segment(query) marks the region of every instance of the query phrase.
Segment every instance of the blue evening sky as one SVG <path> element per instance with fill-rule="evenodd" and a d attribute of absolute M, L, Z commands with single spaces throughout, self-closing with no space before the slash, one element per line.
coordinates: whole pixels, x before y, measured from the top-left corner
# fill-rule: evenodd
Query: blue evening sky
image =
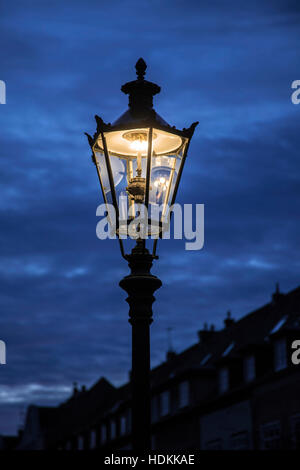
<path fill-rule="evenodd" d="M 284 292 L 299 285 L 300 132 L 300 107 L 291 103 L 291 82 L 300 78 L 300 3 L 295 1 L 253 1 L 133 0 L 125 1 L 75 0 L 61 1 L 13 0 L 0 6 L 0 78 L 7 84 L 7 105 L 0 105 L 0 222 L 0 338 L 7 343 L 7 364 L 0 366 L 0 433 L 14 433 L 20 421 L 20 414 L 29 403 L 53 405 L 69 397 L 73 380 L 89 386 L 103 375 L 116 385 L 126 382 L 130 366 L 130 330 L 125 294 L 117 284 L 128 271 L 125 261 L 121 259 L 116 241 L 101 241 L 96 238 L 96 207 L 102 200 L 84 131 L 93 133 L 95 129 L 94 113 L 111 122 L 127 109 L 127 97 L 120 92 L 120 85 L 135 78 L 134 64 L 141 55 L 148 63 L 147 78 L 163 87 L 161 94 L 155 97 L 155 108 L 164 119 L 179 128 L 186 127 L 196 120 L 200 122 L 193 139 L 178 195 L 178 203 L 205 203 L 205 245 L 202 251 L 184 251 L 184 241 L 162 241 L 159 247 L 160 259 L 152 270 L 163 280 L 163 288 L 157 293 L 152 330 L 152 364 L 156 365 L 166 357 L 168 327 L 173 327 L 173 346 L 178 352 L 197 340 L 196 332 L 207 322 L 221 328 L 227 309 L 237 318 L 268 302 L 277 280 Z"/>

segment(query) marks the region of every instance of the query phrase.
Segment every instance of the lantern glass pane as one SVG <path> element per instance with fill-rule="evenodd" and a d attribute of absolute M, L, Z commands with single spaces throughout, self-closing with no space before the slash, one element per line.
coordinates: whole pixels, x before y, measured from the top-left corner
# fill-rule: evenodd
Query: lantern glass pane
<path fill-rule="evenodd" d="M 112 204 L 112 195 L 108 174 L 106 163 L 104 153 L 100 151 L 95 151 L 95 156 L 98 168 L 99 168 L 100 176 L 102 184 L 104 195 L 103 194 L 106 203 Z"/>
<path fill-rule="evenodd" d="M 140 208 L 139 206 L 145 201 L 145 196 L 147 169 L 148 141 L 149 130 L 144 128 L 125 131 L 118 131 L 119 138 L 126 141 L 128 153 L 127 155 L 115 152 L 116 147 L 111 145 L 116 139 L 116 131 L 104 133 L 113 179 L 117 202 L 119 210 L 119 216 L 120 222 L 119 233 L 127 234 L 127 225 L 136 215 Z M 102 160 L 101 171 L 104 171 L 103 180 L 108 183 L 108 176 L 105 165 Z M 103 145 L 101 137 L 97 141 L 97 148 L 102 149 Z M 113 139 L 110 135 L 113 134 Z"/>
<path fill-rule="evenodd" d="M 187 142 L 187 139 L 182 139 L 183 142 L 179 150 L 174 153 L 169 153 L 166 155 L 153 155 L 152 157 L 149 200 L 149 204 L 151 207 L 151 213 L 152 233 L 155 234 L 155 231 L 166 231 L 169 226 L 169 218 L 170 208 L 177 182 Z"/>
<path fill-rule="evenodd" d="M 150 128 L 142 128 L 117 131 L 112 131 L 104 133 L 110 165 L 112 170 L 113 184 L 119 211 L 119 234 L 127 235 L 127 225 L 135 218 L 137 213 L 141 213 L 142 206 L 145 202 L 145 193 L 147 185 L 147 167 L 149 136 Z M 151 225 L 151 234 L 158 235 L 161 231 L 162 223 L 168 220 L 169 207 L 172 200 L 187 140 L 173 133 L 154 128 L 152 132 L 152 153 L 150 160 L 149 200 L 148 209 L 148 219 Z M 100 135 L 94 149 L 100 171 L 106 202 L 113 203 L 112 194 L 104 153 L 104 146 Z"/>

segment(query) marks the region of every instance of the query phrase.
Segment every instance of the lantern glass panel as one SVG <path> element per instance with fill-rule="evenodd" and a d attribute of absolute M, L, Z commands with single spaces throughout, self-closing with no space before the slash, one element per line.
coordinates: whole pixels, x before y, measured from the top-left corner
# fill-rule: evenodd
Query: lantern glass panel
<path fill-rule="evenodd" d="M 151 173 L 149 197 L 149 204 L 151 207 L 151 213 L 152 233 L 155 233 L 155 226 L 160 232 L 167 230 L 169 225 L 170 206 L 172 202 L 177 182 L 179 176 L 179 172 L 187 143 L 187 139 L 181 139 L 182 143 L 179 149 L 174 152 L 163 155 L 153 155 L 151 165 Z"/>
<path fill-rule="evenodd" d="M 95 154 L 96 162 L 100 175 L 102 187 L 103 194 L 105 202 L 106 203 L 112 204 L 112 194 L 109 180 L 105 157 L 103 151 L 96 149 L 98 150 L 93 153 Z"/>
<path fill-rule="evenodd" d="M 145 196 L 147 169 L 148 143 L 149 135 L 149 128 L 143 128 L 130 130 L 114 131 L 104 133 L 112 174 L 120 220 L 119 233 L 126 235 L 128 223 L 135 218 L 140 209 L 140 205 L 145 202 Z M 104 148 L 101 136 L 97 142 L 97 147 Z"/>
<path fill-rule="evenodd" d="M 100 135 L 97 140 L 94 150 L 99 168 L 106 203 L 113 204 L 112 191 L 115 191 L 116 198 L 118 206 L 120 223 L 119 234 L 127 234 L 127 225 L 141 210 L 141 205 L 145 203 L 147 183 L 147 166 L 150 128 L 140 128 L 138 129 L 122 130 L 105 132 L 104 136 L 112 174 L 114 188 L 110 188 L 109 173 L 106 164 L 104 152 L 105 146 Z M 151 225 L 152 234 L 158 235 L 162 228 L 162 224 L 168 221 L 169 206 L 172 200 L 187 140 L 175 134 L 154 128 L 152 132 L 152 153 L 150 157 L 150 172 L 148 206 L 148 218 Z"/>

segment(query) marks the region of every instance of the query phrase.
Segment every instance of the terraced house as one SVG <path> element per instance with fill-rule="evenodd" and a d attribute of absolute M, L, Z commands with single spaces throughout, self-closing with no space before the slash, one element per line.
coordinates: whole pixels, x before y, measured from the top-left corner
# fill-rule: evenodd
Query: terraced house
<path fill-rule="evenodd" d="M 300 367 L 291 363 L 292 352 L 291 345 L 294 340 L 300 339 L 300 287 L 286 294 L 281 294 L 277 288 L 269 303 L 235 322 L 228 313 L 222 331 L 206 327 L 198 332 L 198 342 L 179 354 L 169 350 L 165 362 L 151 371 L 152 396 L 152 449 L 287 449 L 300 448 Z M 24 430 L 17 449 L 102 449 L 106 451 L 131 448 L 130 382 L 116 389 L 106 378 L 101 378 L 90 390 L 74 388 L 73 396 L 56 408 L 32 406 L 28 408 Z"/>

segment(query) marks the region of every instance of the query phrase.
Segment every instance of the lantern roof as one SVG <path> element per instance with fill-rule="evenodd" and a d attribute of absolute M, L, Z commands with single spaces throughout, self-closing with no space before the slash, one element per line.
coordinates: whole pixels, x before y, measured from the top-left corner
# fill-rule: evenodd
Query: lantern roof
<path fill-rule="evenodd" d="M 97 114 L 95 117 L 97 124 L 97 130 L 92 138 L 87 132 L 86 134 L 92 148 L 102 132 L 108 132 L 120 130 L 132 129 L 146 127 L 152 127 L 190 139 L 198 122 L 193 123 L 189 128 L 178 129 L 174 126 L 170 126 L 153 108 L 153 97 L 160 92 L 161 88 L 156 84 L 146 80 L 144 78 L 146 72 L 147 66 L 144 60 L 140 58 L 135 65 L 137 77 L 137 79 L 133 81 L 125 83 L 121 88 L 122 92 L 129 95 L 129 108 L 117 119 L 112 123 L 105 123 Z"/>
<path fill-rule="evenodd" d="M 113 124 L 113 126 L 125 125 L 129 124 L 132 125 L 136 122 L 147 120 L 153 122 L 153 125 L 157 124 L 161 126 L 170 126 L 153 108 L 153 96 L 160 93 L 161 88 L 156 84 L 144 79 L 144 76 L 146 72 L 147 66 L 144 60 L 140 58 L 135 65 L 137 77 L 137 79 L 133 81 L 125 83 L 121 88 L 121 91 L 125 94 L 129 95 L 129 109 L 118 118 Z"/>

